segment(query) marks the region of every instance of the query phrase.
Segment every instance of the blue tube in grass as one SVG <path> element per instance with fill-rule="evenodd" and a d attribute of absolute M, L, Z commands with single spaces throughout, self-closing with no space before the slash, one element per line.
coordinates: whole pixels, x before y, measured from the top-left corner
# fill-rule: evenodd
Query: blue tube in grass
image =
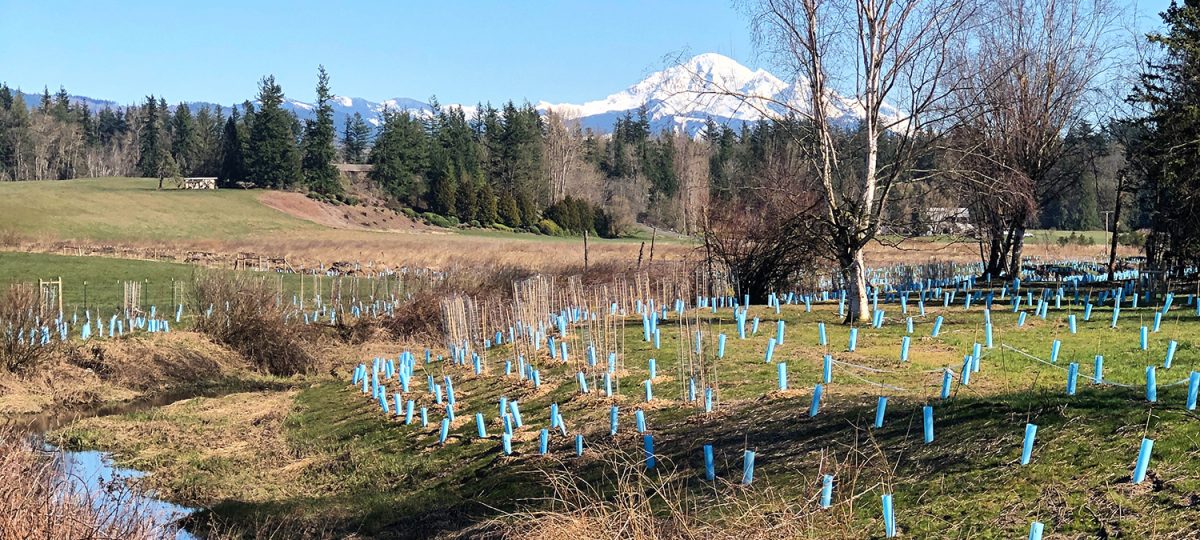
<path fill-rule="evenodd" d="M 1160 331 L 1161 324 L 1162 318 L 1162 312 L 1156 312 L 1154 316 L 1153 331 L 1156 333 Z"/>
<path fill-rule="evenodd" d="M 1042 540 L 1043 533 L 1044 527 L 1043 523 L 1035 521 L 1031 523 L 1030 530 L 1028 538 L 1030 540 Z"/>
<path fill-rule="evenodd" d="M 1154 441 L 1147 438 L 1143 438 L 1140 446 L 1133 476 L 1133 484 L 1139 484 L 1144 481 L 1150 460 Z"/>
<path fill-rule="evenodd" d="M 932 337 L 938 337 L 943 321 L 943 317 L 939 315 L 935 320 L 931 334 Z"/>
<path fill-rule="evenodd" d="M 901 362 L 907 362 L 909 357 L 909 351 L 911 340 L 910 336 L 903 336 L 901 344 L 900 359 Z"/>
<path fill-rule="evenodd" d="M 512 440 L 512 435 L 509 433 L 505 433 L 501 435 L 502 446 L 502 450 L 505 455 L 512 455 L 512 448 L 511 444 Z"/>
<path fill-rule="evenodd" d="M 576 434 L 575 439 L 575 452 L 577 457 L 582 457 L 584 450 L 584 439 L 582 434 Z"/>
<path fill-rule="evenodd" d="M 1148 328 L 1145 326 L 1141 326 L 1139 336 L 1139 343 L 1140 349 L 1144 351 L 1148 349 Z"/>
<path fill-rule="evenodd" d="M 403 415 L 403 405 L 402 394 L 398 393 L 393 394 L 394 404 L 394 413 L 397 417 Z"/>
<path fill-rule="evenodd" d="M 656 361 L 653 357 L 648 360 L 648 369 L 649 379 L 653 380 L 657 377 Z"/>
<path fill-rule="evenodd" d="M 887 396 L 880 396 L 877 401 L 877 405 L 875 415 L 874 428 L 878 429 L 883 427 L 885 418 L 887 403 Z"/>
<path fill-rule="evenodd" d="M 454 406 L 447 404 L 445 407 L 446 418 L 453 422 L 455 419 Z"/>
<path fill-rule="evenodd" d="M 443 418 L 440 429 L 439 436 L 439 444 L 443 446 L 446 442 L 448 437 L 451 419 L 447 418 Z"/>
<path fill-rule="evenodd" d="M 514 426 L 517 428 L 523 427 L 523 423 L 517 400 L 510 400 L 509 405 L 513 420 Z"/>
<path fill-rule="evenodd" d="M 479 438 L 486 438 L 487 434 L 486 427 L 483 414 L 477 412 L 475 417 L 477 426 L 477 433 Z"/>
<path fill-rule="evenodd" d="M 1020 460 L 1021 465 L 1027 465 L 1030 461 L 1035 440 L 1038 426 L 1029 422 L 1026 426 Z"/>
<path fill-rule="evenodd" d="M 705 479 L 710 481 L 715 479 L 715 472 L 713 447 L 710 443 L 703 446 L 703 457 L 705 469 Z"/>
<path fill-rule="evenodd" d="M 543 428 L 539 431 L 538 442 L 538 450 L 540 455 L 546 455 L 548 452 L 548 440 L 549 434 L 548 430 Z"/>
<path fill-rule="evenodd" d="M 1164 369 L 1170 369 L 1172 365 L 1173 359 L 1178 345 L 1175 340 L 1171 340 L 1168 344 L 1168 349 L 1165 357 L 1164 364 Z"/>
<path fill-rule="evenodd" d="M 820 502 L 821 508 L 826 509 L 830 508 L 832 504 L 833 476 L 827 474 L 822 476 L 822 484 L 820 498 Z"/>
<path fill-rule="evenodd" d="M 746 450 L 744 452 L 744 459 L 742 485 L 749 485 L 753 483 L 755 460 L 756 454 L 754 451 Z"/>
<path fill-rule="evenodd" d="M 1111 327 L 1116 328 L 1119 320 L 1120 310 L 1119 305 L 1113 307 L 1111 322 Z"/>
<path fill-rule="evenodd" d="M 751 333 L 752 335 L 756 335 L 758 331 L 760 321 L 758 317 L 755 317 L 752 321 Z"/>
<path fill-rule="evenodd" d="M 635 422 L 636 430 L 640 433 L 646 433 L 646 422 L 644 412 L 642 409 L 636 409 L 635 412 Z"/>
<path fill-rule="evenodd" d="M 1104 359 L 1102 355 L 1096 355 L 1094 362 L 1094 370 L 1093 381 L 1097 384 L 1103 383 L 1103 367 Z"/>
<path fill-rule="evenodd" d="M 429 422 L 428 421 L 428 409 L 425 407 L 420 407 L 420 413 L 421 425 L 423 428 L 428 426 Z"/>
<path fill-rule="evenodd" d="M 661 335 L 660 330 L 656 328 L 654 332 L 654 345 L 655 349 L 661 349 Z"/>
<path fill-rule="evenodd" d="M 925 444 L 931 444 L 934 440 L 933 410 L 932 406 L 927 405 L 923 407 L 923 416 L 924 440 Z"/>
<path fill-rule="evenodd" d="M 694 341 L 693 339 L 694 347 L 693 352 L 697 354 L 701 354 L 702 339 L 702 335 L 701 331 L 696 331 L 694 335 Z"/>
<path fill-rule="evenodd" d="M 644 394 L 645 402 L 650 403 L 653 399 L 653 394 L 652 381 L 646 379 L 643 384 L 644 386 Z"/>
<path fill-rule="evenodd" d="M 948 399 L 950 396 L 951 384 L 953 377 L 952 373 L 950 369 L 944 369 L 943 374 L 943 378 L 940 396 L 942 400 Z"/>
<path fill-rule="evenodd" d="M 832 364 L 833 360 L 831 355 L 825 354 L 823 357 L 823 375 L 822 380 L 824 384 L 828 384 L 832 382 Z"/>
<path fill-rule="evenodd" d="M 1018 314 L 1017 327 L 1023 327 L 1026 321 L 1027 317 L 1027 312 L 1023 311 Z"/>
<path fill-rule="evenodd" d="M 777 323 L 777 333 L 776 342 L 781 345 L 784 343 L 785 321 L 779 320 Z"/>
<path fill-rule="evenodd" d="M 724 358 L 726 339 L 726 334 L 722 333 L 718 335 L 718 345 L 717 358 Z"/>
<path fill-rule="evenodd" d="M 1066 392 L 1068 396 L 1074 396 L 1076 393 L 1078 374 L 1078 363 L 1073 362 L 1068 365 L 1067 384 Z"/>
<path fill-rule="evenodd" d="M 1084 315 L 1083 317 L 1084 321 L 1090 321 L 1091 315 L 1093 309 L 1093 305 L 1089 302 L 1084 305 Z"/>
<path fill-rule="evenodd" d="M 849 332 L 848 351 L 853 352 L 856 350 L 857 343 L 858 337 L 858 327 L 852 327 Z"/>
<path fill-rule="evenodd" d="M 1052 364 L 1057 362 L 1061 348 L 1061 340 L 1053 340 L 1049 359 Z"/>
<path fill-rule="evenodd" d="M 553 428 L 558 427 L 559 407 L 557 403 L 552 403 L 550 407 L 550 412 L 549 416 L 550 422 L 550 427 Z"/>
<path fill-rule="evenodd" d="M 705 387 L 704 409 L 706 413 L 712 413 L 714 406 L 714 392 L 712 387 Z"/>
<path fill-rule="evenodd" d="M 787 366 L 786 362 L 777 363 L 777 375 L 778 391 L 785 391 L 788 389 L 787 382 Z"/>
<path fill-rule="evenodd" d="M 963 365 L 960 371 L 960 384 L 964 386 L 970 386 L 970 379 L 972 372 L 972 366 L 971 366 L 973 358 L 971 355 L 965 355 Z"/>
<path fill-rule="evenodd" d="M 819 411 L 821 398 L 823 393 L 823 385 L 819 384 L 815 385 L 809 412 L 809 417 L 815 417 Z"/>
<path fill-rule="evenodd" d="M 413 422 L 415 403 L 413 400 L 408 400 L 406 404 L 405 415 L 405 424 L 410 426 Z"/>
<path fill-rule="evenodd" d="M 985 343 L 986 347 L 990 349 L 993 348 L 993 326 L 990 321 L 986 323 L 984 328 L 985 332 Z"/>
<path fill-rule="evenodd" d="M 910 316 L 906 318 L 906 333 L 911 334 L 913 333 L 913 318 Z"/>
<path fill-rule="evenodd" d="M 764 362 L 767 363 L 771 362 L 773 355 L 776 343 L 774 338 L 770 338 L 767 344 L 767 349 L 766 347 Z"/>
<path fill-rule="evenodd" d="M 614 405 L 610 409 L 610 436 L 616 436 L 618 429 L 618 414 L 619 410 L 618 406 Z"/>
<path fill-rule="evenodd" d="M 656 462 L 654 452 L 654 448 L 652 435 L 646 433 L 643 437 L 643 446 L 645 457 L 645 464 L 647 469 L 651 469 L 655 468 Z"/>
<path fill-rule="evenodd" d="M 578 389 L 581 394 L 585 394 L 589 393 L 588 386 L 585 374 L 581 371 L 577 373 L 576 378 Z"/>
<path fill-rule="evenodd" d="M 1148 366 L 1145 373 L 1146 383 L 1146 400 L 1149 402 L 1156 402 L 1157 398 L 1156 375 L 1155 366 Z"/>
<path fill-rule="evenodd" d="M 1077 333 L 1077 329 L 1076 316 L 1073 314 L 1068 315 L 1068 321 L 1069 331 L 1072 335 Z"/>
<path fill-rule="evenodd" d="M 1200 372 L 1192 371 L 1189 376 L 1188 391 L 1186 405 L 1187 410 L 1195 410 L 1197 405 L 1197 399 L 1198 391 L 1200 391 Z"/>
<path fill-rule="evenodd" d="M 885 494 L 881 496 L 882 502 L 882 511 L 885 528 L 885 535 L 888 539 L 896 536 L 896 527 L 894 515 L 893 500 L 892 494 Z"/>
<path fill-rule="evenodd" d="M 694 378 L 689 378 L 688 387 L 687 402 L 694 402 L 696 399 L 696 383 Z"/>
<path fill-rule="evenodd" d="M 606 371 L 603 375 L 603 379 L 606 397 L 612 397 L 613 393 L 612 388 L 612 380 L 610 374 Z"/>

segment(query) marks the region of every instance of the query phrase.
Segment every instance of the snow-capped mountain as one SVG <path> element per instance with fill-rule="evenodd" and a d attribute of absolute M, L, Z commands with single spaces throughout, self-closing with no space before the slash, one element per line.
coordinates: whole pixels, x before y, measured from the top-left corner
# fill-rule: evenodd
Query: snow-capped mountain
<path fill-rule="evenodd" d="M 617 119 L 628 113 L 635 115 L 644 105 L 653 131 L 666 129 L 698 135 L 708 120 L 737 127 L 766 118 L 783 116 L 790 112 L 807 112 L 807 87 L 804 81 L 787 82 L 762 69 L 752 70 L 732 59 L 716 53 L 706 53 L 652 74 L 630 87 L 601 99 L 580 104 L 539 102 L 536 107 L 543 112 L 554 111 L 576 118 L 584 128 L 600 133 L 610 132 Z M 432 107 L 426 102 L 408 98 L 395 98 L 377 102 L 361 98 L 336 96 L 333 101 L 335 123 L 339 128 L 357 112 L 373 125 L 378 127 L 383 110 L 406 111 L 422 116 L 430 114 Z M 863 107 L 853 98 L 834 95 L 826 113 L 835 123 L 846 126 L 856 124 L 863 116 Z M 313 117 L 314 104 L 288 98 L 283 105 L 303 120 Z M 93 109 L 117 106 L 113 102 L 73 96 L 72 100 L 85 102 Z M 26 101 L 31 107 L 39 104 L 40 96 L 26 94 Z M 900 115 L 896 108 L 888 108 L 884 115 L 897 119 Z M 218 107 L 211 104 L 195 102 L 187 104 L 193 111 L 201 106 Z M 475 112 L 475 106 L 461 106 L 469 119 Z M 227 115 L 230 108 L 222 106 L 222 111 Z M 446 108 L 459 105 L 441 105 Z"/>

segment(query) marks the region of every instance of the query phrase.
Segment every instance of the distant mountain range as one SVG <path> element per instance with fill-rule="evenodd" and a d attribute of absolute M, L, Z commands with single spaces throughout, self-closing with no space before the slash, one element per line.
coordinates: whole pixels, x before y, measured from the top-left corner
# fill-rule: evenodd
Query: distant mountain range
<path fill-rule="evenodd" d="M 635 114 L 644 105 L 653 131 L 666 129 L 695 135 L 701 132 L 707 120 L 736 127 L 768 117 L 784 115 L 787 110 L 807 110 L 807 88 L 803 81 L 787 82 L 762 69 L 752 70 L 732 59 L 716 53 L 706 53 L 694 57 L 682 63 L 654 73 L 630 87 L 601 99 L 580 104 L 539 102 L 534 106 L 543 112 L 552 110 L 578 119 L 582 127 L 601 133 L 610 133 L 616 120 L 628 113 Z M 428 103 L 410 98 L 397 98 L 376 102 L 360 98 L 337 96 L 333 103 L 335 122 L 339 127 L 356 112 L 377 127 L 383 109 L 407 110 L 415 114 L 429 114 L 432 109 Z M 853 125 L 863 117 L 863 107 L 853 99 L 835 96 L 826 115 L 839 125 Z M 313 117 L 313 104 L 288 98 L 284 106 L 303 120 Z M 72 96 L 73 101 L 85 103 L 93 110 L 120 106 L 112 101 L 81 96 Z M 194 110 L 202 106 L 219 107 L 227 114 L 230 107 L 202 102 L 189 102 L 189 107 Z M 39 94 L 23 94 L 31 108 L 41 102 Z M 475 112 L 475 105 L 461 105 L 468 118 Z M 890 107 L 884 114 L 893 117 L 898 116 L 899 110 Z"/>

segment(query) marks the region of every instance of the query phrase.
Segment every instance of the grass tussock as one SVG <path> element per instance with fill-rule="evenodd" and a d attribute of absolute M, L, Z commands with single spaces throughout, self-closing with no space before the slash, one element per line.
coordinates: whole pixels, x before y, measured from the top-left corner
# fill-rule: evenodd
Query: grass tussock
<path fill-rule="evenodd" d="M 286 376 L 314 372 L 318 367 L 318 358 L 313 352 L 313 343 L 318 337 L 317 332 L 303 323 L 302 315 L 285 303 L 278 293 L 260 277 L 233 273 L 208 272 L 197 275 L 193 286 L 195 317 L 195 329 L 242 355 L 259 369 L 271 374 Z"/>
<path fill-rule="evenodd" d="M 130 488 L 123 485 L 108 486 L 104 503 L 98 502 L 94 494 L 82 492 L 70 478 L 60 474 L 55 459 L 35 449 L 28 438 L 12 430 L 4 430 L 0 435 L 0 540 L 39 538 L 74 539 L 112 539 L 147 540 L 174 537 L 175 527 L 160 522 L 150 510 L 137 503 Z"/>

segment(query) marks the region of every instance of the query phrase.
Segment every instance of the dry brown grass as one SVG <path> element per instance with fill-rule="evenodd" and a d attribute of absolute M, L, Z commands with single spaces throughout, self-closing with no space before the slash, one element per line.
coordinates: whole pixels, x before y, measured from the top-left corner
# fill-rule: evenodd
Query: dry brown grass
<path fill-rule="evenodd" d="M 9 286 L 0 299 L 0 367 L 9 372 L 26 371 L 50 357 L 56 348 L 54 340 L 44 346 L 40 341 L 42 325 L 54 325 L 47 320 L 56 315 L 48 312 L 39 300 L 38 293 L 32 285 L 14 284 Z"/>
<path fill-rule="evenodd" d="M 114 503 L 96 503 L 93 494 L 80 492 L 69 479 L 60 473 L 52 456 L 37 451 L 26 437 L 12 430 L 4 430 L 0 435 L 0 540 L 24 540 L 33 538 L 87 540 L 95 539 L 130 540 L 171 538 L 175 534 L 172 526 L 160 523 L 151 512 L 133 501 L 131 489 L 123 485 L 110 486 L 106 499 Z"/>

